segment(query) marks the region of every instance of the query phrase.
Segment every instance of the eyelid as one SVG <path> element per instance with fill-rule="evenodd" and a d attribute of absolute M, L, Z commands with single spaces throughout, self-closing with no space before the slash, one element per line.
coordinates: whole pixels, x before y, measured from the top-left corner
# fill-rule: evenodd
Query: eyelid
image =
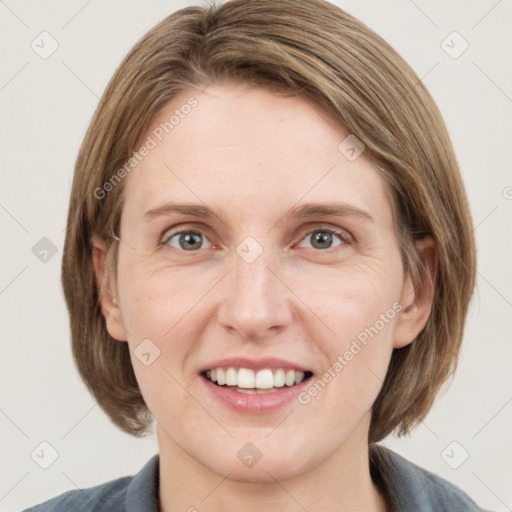
<path fill-rule="evenodd" d="M 347 243 L 352 244 L 356 242 L 356 238 L 347 230 L 338 226 L 334 226 L 328 223 L 322 222 L 314 222 L 304 226 L 301 230 L 301 236 L 300 241 L 307 235 L 314 231 L 321 231 L 323 230 L 331 232 L 339 236 L 343 241 Z"/>
<path fill-rule="evenodd" d="M 212 229 L 206 225 L 202 225 L 199 227 L 193 225 L 189 223 L 182 223 L 175 225 L 168 228 L 163 231 L 160 239 L 160 243 L 165 243 L 171 237 L 175 235 L 184 231 L 189 232 L 195 232 L 201 234 L 211 233 Z"/>

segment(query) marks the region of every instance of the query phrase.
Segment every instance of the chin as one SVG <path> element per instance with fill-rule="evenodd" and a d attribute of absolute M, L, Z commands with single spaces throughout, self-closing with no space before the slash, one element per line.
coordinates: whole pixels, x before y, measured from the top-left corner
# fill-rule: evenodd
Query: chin
<path fill-rule="evenodd" d="M 255 436 L 244 436 L 240 435 L 230 441 L 229 446 L 221 447 L 216 447 L 214 458 L 208 456 L 208 460 L 199 455 L 196 460 L 220 476 L 236 482 L 255 483 L 273 483 L 286 480 L 298 476 L 311 470 L 322 463 L 323 459 L 322 453 L 314 449 L 314 444 L 308 439 L 299 440 L 288 437 L 288 442 L 281 438 L 271 442 L 262 435 L 260 439 Z M 221 457 L 215 456 L 220 453 Z"/>
<path fill-rule="evenodd" d="M 288 460 L 268 460 L 264 461 L 262 457 L 253 467 L 246 467 L 237 460 L 237 464 L 233 464 L 232 460 L 226 460 L 225 464 L 217 464 L 213 467 L 209 468 L 221 476 L 233 481 L 242 483 L 265 484 L 274 484 L 278 481 L 284 481 L 297 476 L 305 472 L 309 469 L 299 463 Z"/>

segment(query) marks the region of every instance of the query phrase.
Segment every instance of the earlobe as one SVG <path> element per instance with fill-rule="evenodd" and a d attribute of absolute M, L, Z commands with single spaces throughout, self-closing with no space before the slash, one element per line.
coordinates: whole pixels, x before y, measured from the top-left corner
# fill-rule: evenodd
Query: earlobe
<path fill-rule="evenodd" d="M 104 241 L 97 237 L 93 237 L 92 241 L 92 256 L 96 280 L 98 291 L 98 295 L 102 313 L 105 319 L 107 329 L 111 337 L 120 341 L 127 341 L 127 333 L 124 324 L 120 307 L 112 289 L 112 284 L 108 278 L 105 268 L 106 248 Z"/>
<path fill-rule="evenodd" d="M 423 270 L 418 283 L 413 283 L 412 279 L 410 275 L 406 276 L 401 299 L 402 309 L 396 323 L 393 348 L 401 348 L 413 342 L 425 326 L 429 317 L 433 304 L 438 267 L 437 249 L 434 239 L 430 236 L 426 236 L 416 242 L 416 247 L 419 257 L 423 264 Z"/>

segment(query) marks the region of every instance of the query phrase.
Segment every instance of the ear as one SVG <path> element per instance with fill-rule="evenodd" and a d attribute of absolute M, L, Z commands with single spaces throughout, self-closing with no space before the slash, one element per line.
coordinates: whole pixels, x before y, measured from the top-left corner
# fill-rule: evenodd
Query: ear
<path fill-rule="evenodd" d="M 106 247 L 104 241 L 97 237 L 93 237 L 92 242 L 92 255 L 97 285 L 99 292 L 99 299 L 102 313 L 105 319 L 107 330 L 111 337 L 120 341 L 127 341 L 127 333 L 124 324 L 121 310 L 110 280 L 106 274 L 105 265 Z"/>
<path fill-rule="evenodd" d="M 415 285 L 412 281 L 410 275 L 406 276 L 401 299 L 402 310 L 399 315 L 395 327 L 394 348 L 401 348 L 413 342 L 426 324 L 431 311 L 433 302 L 438 268 L 437 248 L 434 239 L 430 236 L 426 236 L 416 242 L 416 246 L 419 257 L 423 263 L 424 271 L 420 278 L 420 282 Z"/>

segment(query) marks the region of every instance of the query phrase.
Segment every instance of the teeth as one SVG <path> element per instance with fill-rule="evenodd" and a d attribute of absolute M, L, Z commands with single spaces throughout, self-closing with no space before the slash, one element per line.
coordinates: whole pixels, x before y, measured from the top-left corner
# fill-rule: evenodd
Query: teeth
<path fill-rule="evenodd" d="M 237 377 L 238 377 L 236 385 L 241 388 L 251 389 L 255 387 L 255 375 L 253 371 L 245 368 L 239 368 Z"/>
<path fill-rule="evenodd" d="M 218 368 L 217 371 L 217 383 L 220 385 L 225 385 L 226 383 L 226 375 L 224 371 L 222 369 Z"/>
<path fill-rule="evenodd" d="M 277 389 L 275 388 L 269 390 L 261 389 L 247 389 L 237 388 L 236 391 L 241 393 L 248 394 L 263 394 L 272 393 L 277 391 Z"/>
<path fill-rule="evenodd" d="M 259 389 L 270 389 L 274 387 L 274 382 L 273 375 L 272 371 L 268 369 L 264 369 L 257 372 L 256 376 L 256 380 L 255 387 Z"/>
<path fill-rule="evenodd" d="M 304 380 L 305 373 L 301 371 L 296 371 L 295 374 L 295 384 L 298 384 Z"/>
<path fill-rule="evenodd" d="M 286 386 L 289 387 L 301 383 L 304 379 L 305 373 L 301 371 L 279 369 L 275 370 L 269 369 L 262 369 L 255 372 L 253 370 L 245 368 L 239 368 L 238 371 L 233 367 L 227 368 L 218 368 L 206 371 L 206 377 L 210 380 L 220 385 L 237 386 L 242 393 L 244 390 L 269 390 Z M 244 391 L 251 393 L 252 391 Z"/>
<path fill-rule="evenodd" d="M 283 387 L 285 384 L 285 373 L 283 369 L 279 369 L 275 372 L 274 377 L 274 387 Z"/>
<path fill-rule="evenodd" d="M 226 372 L 226 385 L 237 385 L 237 373 L 235 369 L 233 368 L 229 368 Z"/>

